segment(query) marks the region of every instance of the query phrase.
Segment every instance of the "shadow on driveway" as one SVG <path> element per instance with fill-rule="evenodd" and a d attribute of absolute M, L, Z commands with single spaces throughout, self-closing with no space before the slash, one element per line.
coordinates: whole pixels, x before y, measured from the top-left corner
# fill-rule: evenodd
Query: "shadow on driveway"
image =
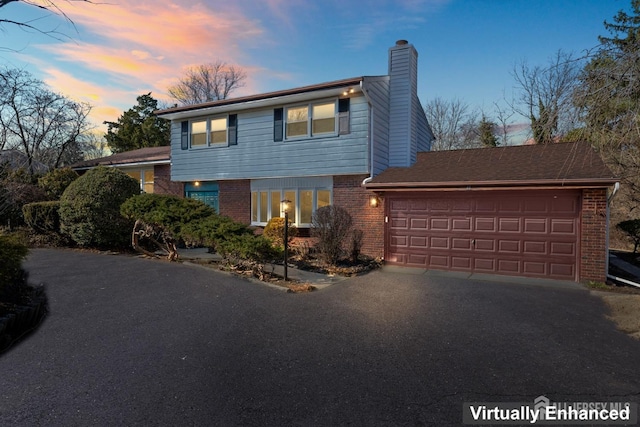
<path fill-rule="evenodd" d="M 32 283 L 46 282 L 50 314 L 39 330 L 0 358 L 0 425 L 330 425 L 461 425 L 463 402 L 530 402 L 541 394 L 553 401 L 640 401 L 640 372 L 635 365 L 640 356 L 640 343 L 622 334 L 605 317 L 605 305 L 585 289 L 380 272 L 353 278 L 314 293 L 289 294 L 223 273 L 191 266 L 131 257 L 58 250 L 33 250 L 26 264 Z"/>

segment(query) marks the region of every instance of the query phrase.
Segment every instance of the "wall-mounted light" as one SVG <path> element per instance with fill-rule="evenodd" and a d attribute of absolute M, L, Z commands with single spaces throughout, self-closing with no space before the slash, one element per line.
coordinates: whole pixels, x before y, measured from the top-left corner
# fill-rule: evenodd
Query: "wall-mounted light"
<path fill-rule="evenodd" d="M 369 203 L 370 207 L 374 207 L 375 208 L 379 206 L 379 200 L 377 196 L 378 195 L 371 195 L 369 199 Z"/>
<path fill-rule="evenodd" d="M 194 184 L 196 187 L 200 186 L 200 181 L 195 181 Z"/>

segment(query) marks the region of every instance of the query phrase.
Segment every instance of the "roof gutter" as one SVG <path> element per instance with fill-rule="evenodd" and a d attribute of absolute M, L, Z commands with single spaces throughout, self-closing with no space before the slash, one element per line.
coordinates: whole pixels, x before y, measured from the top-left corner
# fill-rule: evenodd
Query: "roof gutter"
<path fill-rule="evenodd" d="M 560 180 L 529 180 L 525 181 L 517 180 L 493 181 L 463 181 L 441 182 L 406 182 L 372 183 L 370 182 L 366 184 L 367 189 L 374 190 L 399 191 L 422 190 L 436 190 L 449 189 L 472 190 L 492 188 L 517 187 L 551 187 L 558 188 L 562 187 L 575 188 L 600 186 L 601 187 L 608 187 L 618 182 L 609 178 L 600 178 L 598 179 L 582 179 Z"/>

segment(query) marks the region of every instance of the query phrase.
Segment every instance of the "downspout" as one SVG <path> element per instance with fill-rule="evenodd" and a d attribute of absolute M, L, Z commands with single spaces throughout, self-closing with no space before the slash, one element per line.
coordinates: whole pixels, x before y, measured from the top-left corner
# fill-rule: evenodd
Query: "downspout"
<path fill-rule="evenodd" d="M 364 79 L 360 81 L 360 88 L 366 99 L 369 107 L 369 121 L 368 144 L 370 157 L 369 162 L 370 176 L 364 179 L 361 184 L 363 187 L 369 182 L 373 179 L 374 175 L 373 167 L 374 159 L 373 140 L 374 141 L 373 135 L 373 131 L 374 127 L 373 124 L 374 118 L 373 109 L 373 105 L 364 87 Z"/>

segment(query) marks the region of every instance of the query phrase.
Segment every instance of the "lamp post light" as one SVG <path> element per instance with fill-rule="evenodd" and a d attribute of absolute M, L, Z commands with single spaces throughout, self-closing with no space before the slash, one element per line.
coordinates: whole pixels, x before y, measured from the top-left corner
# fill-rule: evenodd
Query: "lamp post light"
<path fill-rule="evenodd" d="M 287 281 L 288 279 L 288 224 L 289 220 L 288 215 L 289 205 L 292 202 L 286 199 L 281 201 L 283 212 L 284 210 L 284 271 L 284 280 Z"/>

